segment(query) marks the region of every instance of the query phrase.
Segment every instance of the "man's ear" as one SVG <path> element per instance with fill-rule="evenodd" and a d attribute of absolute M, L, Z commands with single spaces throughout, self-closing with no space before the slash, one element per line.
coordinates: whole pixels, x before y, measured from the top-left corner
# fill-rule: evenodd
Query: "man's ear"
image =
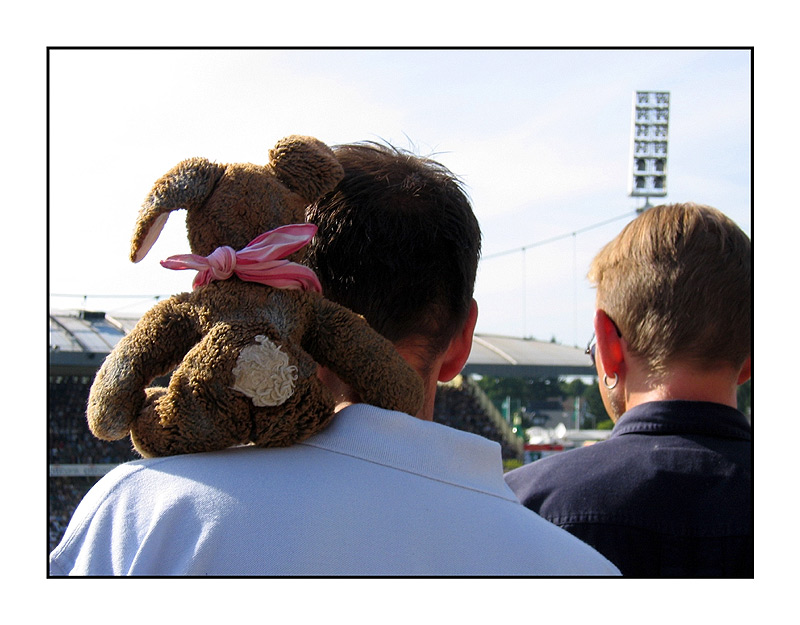
<path fill-rule="evenodd" d="M 451 380 L 461 372 L 470 354 L 472 345 L 474 330 L 476 325 L 478 314 L 478 309 L 477 302 L 472 299 L 466 322 L 460 332 L 453 338 L 444 355 L 437 379 L 440 382 L 446 382 Z"/>
<path fill-rule="evenodd" d="M 737 380 L 737 385 L 743 384 L 752 377 L 752 358 L 750 355 L 745 361 L 738 375 Z"/>
<path fill-rule="evenodd" d="M 595 314 L 594 323 L 595 332 L 597 343 L 596 358 L 600 360 L 603 371 L 608 375 L 612 375 L 616 373 L 620 373 L 622 369 L 622 364 L 625 360 L 622 345 L 622 341 L 617 328 L 614 323 L 604 310 L 598 309 Z"/>

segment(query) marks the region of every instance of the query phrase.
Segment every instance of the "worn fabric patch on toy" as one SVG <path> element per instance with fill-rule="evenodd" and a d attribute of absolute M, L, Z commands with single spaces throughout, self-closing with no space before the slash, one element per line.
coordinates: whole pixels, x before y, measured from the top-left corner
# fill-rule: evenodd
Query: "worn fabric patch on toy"
<path fill-rule="evenodd" d="M 289 364 L 289 356 L 263 334 L 255 337 L 256 344 L 245 347 L 240 354 L 233 372 L 236 381 L 232 388 L 251 398 L 254 405 L 260 407 L 281 405 L 294 393 L 294 384 L 297 379 L 297 367 Z"/>

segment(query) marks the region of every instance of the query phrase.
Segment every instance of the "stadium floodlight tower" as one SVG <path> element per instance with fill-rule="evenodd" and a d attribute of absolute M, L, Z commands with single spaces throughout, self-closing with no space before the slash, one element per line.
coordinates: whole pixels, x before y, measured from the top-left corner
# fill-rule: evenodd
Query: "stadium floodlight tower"
<path fill-rule="evenodd" d="M 670 93 L 665 91 L 636 91 L 634 95 L 632 123 L 632 133 L 629 184 L 629 197 L 645 197 L 645 205 L 636 211 L 641 212 L 650 207 L 649 198 L 667 196 L 667 184 L 668 132 Z"/>

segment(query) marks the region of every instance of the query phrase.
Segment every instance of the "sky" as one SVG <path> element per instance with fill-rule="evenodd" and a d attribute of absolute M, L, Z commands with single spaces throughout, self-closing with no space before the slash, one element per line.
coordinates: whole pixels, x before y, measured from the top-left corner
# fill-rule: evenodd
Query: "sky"
<path fill-rule="evenodd" d="M 591 258 L 632 219 L 645 200 L 628 196 L 633 95 L 638 90 L 671 92 L 667 195 L 650 203 L 692 201 L 716 206 L 752 234 L 752 113 L 751 52 L 743 49 L 600 49 L 351 49 L 169 50 L 57 49 L 49 51 L 49 139 L 48 287 L 52 309 L 85 308 L 123 315 L 144 313 L 159 297 L 190 290 L 194 272 L 164 270 L 158 260 L 188 251 L 183 211 L 174 212 L 149 255 L 137 265 L 128 260 L 130 240 L 140 205 L 156 180 L 183 159 L 199 155 L 217 162 L 266 162 L 269 149 L 284 135 L 306 133 L 331 145 L 362 140 L 384 141 L 439 160 L 463 180 L 483 232 L 483 252 L 474 293 L 479 306 L 478 333 L 528 337 L 582 347 L 591 336 L 594 292 L 585 277 Z"/>

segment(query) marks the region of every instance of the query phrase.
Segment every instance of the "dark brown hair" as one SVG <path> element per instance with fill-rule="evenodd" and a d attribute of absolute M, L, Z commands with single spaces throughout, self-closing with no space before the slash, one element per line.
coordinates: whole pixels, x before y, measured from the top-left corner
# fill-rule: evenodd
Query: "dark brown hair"
<path fill-rule="evenodd" d="M 481 242 L 481 233 L 469 200 L 456 176 L 436 161 L 390 146 L 368 142 L 333 147 L 345 173 L 337 188 L 307 209 L 307 219 L 319 228 L 305 260 L 317 273 L 327 297 L 363 315 L 373 328 L 395 343 L 423 337 L 433 353 L 443 350 L 465 322 L 472 298 Z"/>

